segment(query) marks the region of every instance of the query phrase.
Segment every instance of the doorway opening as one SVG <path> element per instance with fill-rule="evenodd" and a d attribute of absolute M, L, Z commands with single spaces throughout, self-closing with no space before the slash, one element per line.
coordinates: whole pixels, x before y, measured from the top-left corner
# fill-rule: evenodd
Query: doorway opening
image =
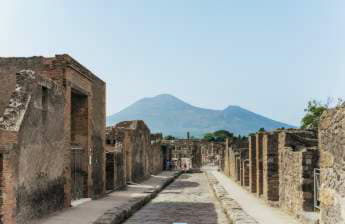
<path fill-rule="evenodd" d="M 71 93 L 71 152 L 71 177 L 72 181 L 71 185 L 72 189 L 72 199 L 76 200 L 88 197 L 88 160 L 89 162 L 88 153 L 88 127 L 89 129 L 88 120 L 88 97 L 82 94 L 77 91 L 72 90 Z"/>
<path fill-rule="evenodd" d="M 115 178 L 114 180 L 115 172 L 115 156 L 113 152 L 108 152 L 110 153 L 106 153 L 106 189 L 107 191 L 111 191 L 115 189 Z"/>

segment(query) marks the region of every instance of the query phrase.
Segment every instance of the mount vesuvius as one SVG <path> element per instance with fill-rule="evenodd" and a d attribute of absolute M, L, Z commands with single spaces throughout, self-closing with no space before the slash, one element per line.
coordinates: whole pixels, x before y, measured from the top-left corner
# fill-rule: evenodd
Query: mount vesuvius
<path fill-rule="evenodd" d="M 144 98 L 138 101 L 121 111 L 117 113 L 107 117 L 107 125 L 112 125 L 125 120 L 144 120 L 149 127 L 152 133 L 160 132 L 166 135 L 171 135 L 179 137 L 186 136 L 186 132 L 190 132 L 192 136 L 199 137 L 208 132 L 212 132 L 218 130 L 227 130 L 236 134 L 246 135 L 258 131 L 262 126 L 266 130 L 272 130 L 278 128 L 290 128 L 294 126 L 270 119 L 237 106 L 230 106 L 223 110 L 218 110 L 206 109 L 193 106 L 171 95 L 165 94 L 150 98 Z"/>

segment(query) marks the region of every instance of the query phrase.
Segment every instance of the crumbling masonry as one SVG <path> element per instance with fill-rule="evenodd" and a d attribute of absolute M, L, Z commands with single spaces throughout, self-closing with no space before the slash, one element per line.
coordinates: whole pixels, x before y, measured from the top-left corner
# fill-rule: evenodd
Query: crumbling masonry
<path fill-rule="evenodd" d="M 58 55 L 51 58 L 38 57 L 24 58 L 0 58 L 0 80 L 2 84 L 0 102 L 0 157 L 2 166 L 1 173 L 3 180 L 1 208 L 1 218 L 3 223 L 23 223 L 46 215 L 57 210 L 70 206 L 72 200 L 89 197 L 96 198 L 104 194 L 105 189 L 104 162 L 105 112 L 105 83 L 68 55 Z"/>
<path fill-rule="evenodd" d="M 330 110 L 323 114 L 320 124 L 319 131 L 320 146 L 321 154 L 320 152 L 321 182 L 321 188 L 320 197 L 321 203 L 320 207 L 321 211 L 321 224 L 339 224 L 345 222 L 345 170 L 344 172 L 345 163 L 345 104 L 343 106 Z"/>
<path fill-rule="evenodd" d="M 279 207 L 292 215 L 297 217 L 304 221 L 309 222 L 308 217 L 304 217 L 305 212 L 314 212 L 316 208 L 315 203 L 317 200 L 314 193 L 315 181 L 314 183 L 315 172 L 319 167 L 319 155 L 317 135 L 315 131 L 292 129 L 279 129 L 273 132 L 259 132 L 248 137 L 247 144 L 237 142 L 232 139 L 227 140 L 227 147 L 224 154 L 224 163 L 223 170 L 224 174 L 231 177 L 242 186 L 267 202 L 271 206 Z"/>

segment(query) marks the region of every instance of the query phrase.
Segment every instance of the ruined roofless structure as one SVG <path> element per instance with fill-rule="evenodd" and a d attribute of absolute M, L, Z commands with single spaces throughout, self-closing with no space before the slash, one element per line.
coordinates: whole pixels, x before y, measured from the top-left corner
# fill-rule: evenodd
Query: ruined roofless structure
<path fill-rule="evenodd" d="M 0 189 L 2 197 L 0 204 L 1 223 L 24 223 L 64 208 L 70 207 L 71 201 L 81 198 L 96 198 L 104 194 L 105 190 L 104 163 L 105 109 L 105 83 L 68 55 L 57 55 L 50 58 L 41 57 L 19 58 L 0 58 L 0 123 L 0 177 L 2 181 Z"/>

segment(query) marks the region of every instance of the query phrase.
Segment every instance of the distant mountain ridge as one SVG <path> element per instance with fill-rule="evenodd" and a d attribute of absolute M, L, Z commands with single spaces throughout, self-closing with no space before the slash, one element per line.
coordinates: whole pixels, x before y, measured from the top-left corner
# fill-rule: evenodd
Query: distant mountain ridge
<path fill-rule="evenodd" d="M 230 106 L 223 110 L 215 110 L 202 108 L 193 106 L 169 94 L 163 94 L 150 98 L 144 98 L 138 101 L 121 111 L 108 117 L 107 118 L 107 125 L 112 125 L 125 120 L 144 120 L 152 132 L 161 132 L 165 135 L 172 135 L 180 137 L 185 137 L 187 132 L 190 132 L 192 136 L 199 137 L 208 132 L 219 130 L 227 130 L 236 134 L 246 135 L 258 131 L 262 126 L 266 130 L 272 130 L 278 128 L 292 128 L 294 126 L 270 119 L 237 106 Z"/>

